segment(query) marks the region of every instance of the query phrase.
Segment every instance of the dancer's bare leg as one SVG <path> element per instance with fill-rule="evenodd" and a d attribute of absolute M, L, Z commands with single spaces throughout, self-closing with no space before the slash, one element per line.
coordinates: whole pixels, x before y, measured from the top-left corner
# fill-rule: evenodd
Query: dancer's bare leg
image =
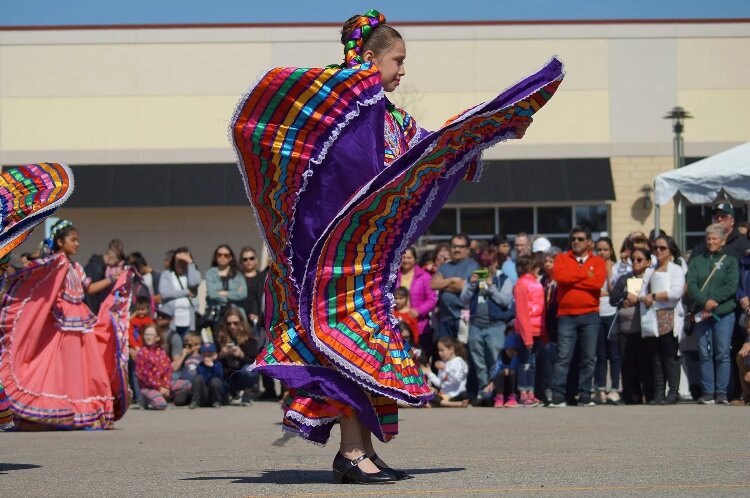
<path fill-rule="evenodd" d="M 348 459 L 352 460 L 357 458 L 366 453 L 363 437 L 363 425 L 356 416 L 348 417 L 340 417 L 341 441 L 339 452 Z M 376 473 L 380 471 L 375 464 L 369 459 L 365 459 L 358 464 L 359 468 L 366 473 Z M 372 448 L 372 443 L 370 437 L 370 448 Z"/>
<path fill-rule="evenodd" d="M 361 432 L 363 444 L 365 451 L 368 456 L 376 454 L 373 444 L 371 431 L 363 424 L 361 426 Z M 386 468 L 390 468 L 379 456 L 374 462 L 381 467 Z"/>

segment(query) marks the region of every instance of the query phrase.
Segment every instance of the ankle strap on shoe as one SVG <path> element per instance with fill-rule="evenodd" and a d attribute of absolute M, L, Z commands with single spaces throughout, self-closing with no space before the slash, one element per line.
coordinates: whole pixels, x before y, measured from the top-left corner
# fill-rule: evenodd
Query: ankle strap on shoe
<path fill-rule="evenodd" d="M 373 462 L 379 458 L 377 454 L 376 453 L 372 453 L 374 454 L 368 456 L 369 459 L 373 461 Z"/>
<path fill-rule="evenodd" d="M 367 454 L 365 453 L 363 453 L 363 454 L 355 459 L 351 460 L 350 461 L 351 466 L 354 467 L 358 465 L 359 463 L 368 458 Z"/>

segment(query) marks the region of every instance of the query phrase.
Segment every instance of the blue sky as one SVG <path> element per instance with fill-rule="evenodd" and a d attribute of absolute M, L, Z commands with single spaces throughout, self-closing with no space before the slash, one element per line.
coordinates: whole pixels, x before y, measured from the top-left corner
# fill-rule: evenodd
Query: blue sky
<path fill-rule="evenodd" d="M 378 8 L 393 22 L 418 21 L 528 20 L 658 19 L 750 18 L 750 0 L 537 0 L 512 2 L 508 0 L 440 0 L 426 1 L 404 0 L 278 0 L 270 2 L 252 0 L 0 0 L 0 26 L 58 25 L 229 23 L 340 22 L 352 14 L 366 11 L 370 8 Z"/>

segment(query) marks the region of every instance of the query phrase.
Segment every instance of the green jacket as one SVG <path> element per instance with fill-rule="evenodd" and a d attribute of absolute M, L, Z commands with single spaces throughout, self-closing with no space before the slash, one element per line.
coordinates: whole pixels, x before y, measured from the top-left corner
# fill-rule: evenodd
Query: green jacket
<path fill-rule="evenodd" d="M 721 250 L 713 255 L 706 253 L 692 257 L 689 261 L 686 279 L 688 288 L 688 296 L 694 311 L 702 309 L 708 300 L 712 299 L 719 304 L 713 313 L 716 318 L 722 318 L 735 310 L 736 304 L 735 297 L 739 280 L 739 268 L 737 259 Z M 725 257 L 721 264 L 716 270 L 706 288 L 701 292 L 701 288 L 711 272 L 723 255 Z"/>

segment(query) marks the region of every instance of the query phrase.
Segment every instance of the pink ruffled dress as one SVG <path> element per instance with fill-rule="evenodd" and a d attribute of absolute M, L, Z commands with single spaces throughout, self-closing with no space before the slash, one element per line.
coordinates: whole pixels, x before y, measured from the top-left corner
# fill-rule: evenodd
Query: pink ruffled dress
<path fill-rule="evenodd" d="M 70 260 L 61 253 L 39 261 L 9 278 L 7 291 L 0 310 L 0 381 L 5 387 L 16 424 L 21 429 L 111 429 L 114 421 L 124 416 L 129 398 L 127 387 L 127 338 L 132 272 L 123 272 L 102 305 L 98 316 L 94 315 L 82 300 L 90 281 L 79 264 Z"/>

